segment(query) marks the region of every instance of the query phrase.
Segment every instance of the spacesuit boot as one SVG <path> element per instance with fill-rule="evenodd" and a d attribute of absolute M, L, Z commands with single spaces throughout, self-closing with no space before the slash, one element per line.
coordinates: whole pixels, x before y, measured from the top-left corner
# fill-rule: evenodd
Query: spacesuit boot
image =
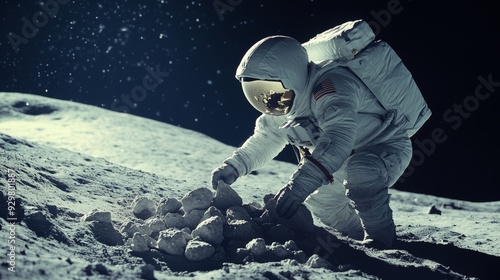
<path fill-rule="evenodd" d="M 395 225 L 392 216 L 392 211 L 389 205 L 389 195 L 386 189 L 367 197 L 363 197 L 357 196 L 350 191 L 349 197 L 354 201 L 356 211 L 361 220 L 361 222 L 364 232 L 363 244 L 367 246 L 382 249 L 391 248 L 396 238 Z"/>

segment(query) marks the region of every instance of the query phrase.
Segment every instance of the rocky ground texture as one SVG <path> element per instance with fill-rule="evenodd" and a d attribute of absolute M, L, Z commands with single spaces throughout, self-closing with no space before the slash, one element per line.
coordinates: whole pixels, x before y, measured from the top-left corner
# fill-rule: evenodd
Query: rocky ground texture
<path fill-rule="evenodd" d="M 290 220 L 280 219 L 274 212 L 273 195 L 285 182 L 296 166 L 275 161 L 229 186 L 221 183 L 216 191 L 208 188 L 210 172 L 234 149 L 198 133 L 161 123 L 71 102 L 65 102 L 31 95 L 2 93 L 0 101 L 0 230 L 0 279 L 283 279 L 498 279 L 500 201 L 477 203 L 391 190 L 391 200 L 398 238 L 392 250 L 379 250 L 365 247 L 328 228 L 317 227 L 307 209 L 303 208 Z"/>

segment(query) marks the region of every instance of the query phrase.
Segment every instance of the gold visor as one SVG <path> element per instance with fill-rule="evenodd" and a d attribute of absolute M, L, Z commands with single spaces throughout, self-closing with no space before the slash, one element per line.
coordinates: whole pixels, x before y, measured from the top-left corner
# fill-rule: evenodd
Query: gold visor
<path fill-rule="evenodd" d="M 292 105 L 295 94 L 292 90 L 284 88 L 283 84 L 279 81 L 257 80 L 248 80 L 247 78 L 243 78 L 241 82 L 244 93 L 247 99 L 253 107 L 262 113 L 272 115 L 284 115 L 288 113 Z"/>

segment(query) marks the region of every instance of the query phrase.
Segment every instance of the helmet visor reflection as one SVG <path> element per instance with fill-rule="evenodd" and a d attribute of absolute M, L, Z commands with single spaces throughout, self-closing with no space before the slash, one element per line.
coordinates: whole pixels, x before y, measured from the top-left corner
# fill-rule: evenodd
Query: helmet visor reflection
<path fill-rule="evenodd" d="M 288 113 L 293 103 L 293 100 L 295 96 L 293 90 L 284 88 L 282 83 L 279 81 L 257 80 L 249 80 L 244 78 L 241 82 L 244 93 L 247 99 L 253 107 L 262 113 L 272 115 L 284 115 Z"/>

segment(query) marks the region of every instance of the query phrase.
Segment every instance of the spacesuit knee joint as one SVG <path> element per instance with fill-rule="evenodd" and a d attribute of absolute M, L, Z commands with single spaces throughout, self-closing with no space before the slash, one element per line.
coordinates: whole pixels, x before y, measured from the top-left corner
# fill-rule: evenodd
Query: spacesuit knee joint
<path fill-rule="evenodd" d="M 346 179 L 344 182 L 344 186 L 348 192 L 348 196 L 362 197 L 373 195 L 387 188 L 388 174 L 386 166 L 381 158 L 375 155 L 364 155 L 362 156 L 350 161 L 346 169 Z"/>

